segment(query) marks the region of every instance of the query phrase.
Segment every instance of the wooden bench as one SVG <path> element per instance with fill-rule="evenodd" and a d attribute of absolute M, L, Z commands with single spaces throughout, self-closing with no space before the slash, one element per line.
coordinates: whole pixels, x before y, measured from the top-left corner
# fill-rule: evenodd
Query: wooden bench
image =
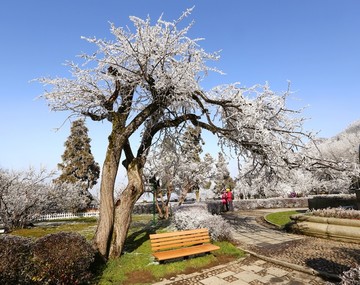
<path fill-rule="evenodd" d="M 209 234 L 208 229 L 204 228 L 202 229 L 188 230 L 172 232 L 168 233 L 150 234 L 150 238 L 153 255 L 157 260 L 161 262 L 165 260 L 183 257 L 187 258 L 188 256 L 203 253 L 207 253 L 211 251 L 220 249 L 221 248 L 210 243 L 210 238 Z"/>

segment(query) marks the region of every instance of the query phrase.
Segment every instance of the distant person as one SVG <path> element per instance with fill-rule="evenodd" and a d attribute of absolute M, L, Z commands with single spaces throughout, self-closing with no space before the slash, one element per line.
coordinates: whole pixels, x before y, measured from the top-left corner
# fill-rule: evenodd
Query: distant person
<path fill-rule="evenodd" d="M 234 211 L 233 202 L 233 194 L 230 188 L 228 188 L 226 189 L 227 203 L 227 210 L 230 211 Z"/>
<path fill-rule="evenodd" d="M 221 193 L 221 203 L 222 211 L 224 212 L 228 210 L 227 201 L 227 194 L 224 188 Z"/>

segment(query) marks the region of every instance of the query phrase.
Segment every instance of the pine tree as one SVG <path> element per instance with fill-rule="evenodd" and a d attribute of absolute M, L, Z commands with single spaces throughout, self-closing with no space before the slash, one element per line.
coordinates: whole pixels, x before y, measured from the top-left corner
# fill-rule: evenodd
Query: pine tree
<path fill-rule="evenodd" d="M 65 148 L 64 154 L 61 156 L 63 162 L 58 164 L 58 168 L 62 173 L 58 178 L 53 181 L 56 183 L 68 183 L 73 184 L 80 183 L 83 187 L 83 194 L 91 197 L 89 191 L 97 182 L 100 172 L 100 167 L 95 161 L 91 152 L 91 148 L 90 144 L 91 140 L 88 136 L 88 130 L 83 119 L 80 119 L 73 122 L 70 131 L 70 135 L 64 144 Z"/>
<path fill-rule="evenodd" d="M 215 186 L 215 191 L 218 195 L 222 189 L 225 188 L 229 188 L 233 189 L 235 185 L 234 181 L 230 175 L 227 165 L 228 164 L 225 159 L 224 155 L 220 152 L 218 154 L 218 158 L 216 164 Z"/>
<path fill-rule="evenodd" d="M 181 139 L 181 157 L 179 170 L 180 178 L 182 181 L 182 193 L 180 199 L 180 204 L 183 202 L 188 192 L 189 193 L 195 191 L 198 201 L 199 197 L 199 191 L 200 181 L 198 176 L 199 170 L 199 166 L 201 161 L 200 156 L 202 149 L 201 143 L 203 143 L 201 136 L 201 127 L 194 127 L 189 126 L 185 132 Z"/>

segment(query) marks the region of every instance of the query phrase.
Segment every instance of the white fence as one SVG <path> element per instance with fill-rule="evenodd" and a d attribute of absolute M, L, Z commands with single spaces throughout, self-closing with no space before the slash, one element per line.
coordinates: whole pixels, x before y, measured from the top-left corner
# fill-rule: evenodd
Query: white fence
<path fill-rule="evenodd" d="M 90 212 L 72 213 L 57 213 L 41 215 L 37 220 L 39 221 L 52 220 L 67 219 L 71 219 L 83 217 L 98 217 L 99 215 L 99 211 L 92 211 Z"/>

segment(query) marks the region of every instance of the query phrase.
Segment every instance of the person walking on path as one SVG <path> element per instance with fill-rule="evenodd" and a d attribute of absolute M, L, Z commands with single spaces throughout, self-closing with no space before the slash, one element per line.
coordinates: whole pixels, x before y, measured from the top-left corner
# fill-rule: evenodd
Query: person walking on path
<path fill-rule="evenodd" d="M 227 203 L 227 210 L 230 211 L 234 211 L 233 202 L 233 194 L 230 188 L 228 188 L 226 189 Z"/>

